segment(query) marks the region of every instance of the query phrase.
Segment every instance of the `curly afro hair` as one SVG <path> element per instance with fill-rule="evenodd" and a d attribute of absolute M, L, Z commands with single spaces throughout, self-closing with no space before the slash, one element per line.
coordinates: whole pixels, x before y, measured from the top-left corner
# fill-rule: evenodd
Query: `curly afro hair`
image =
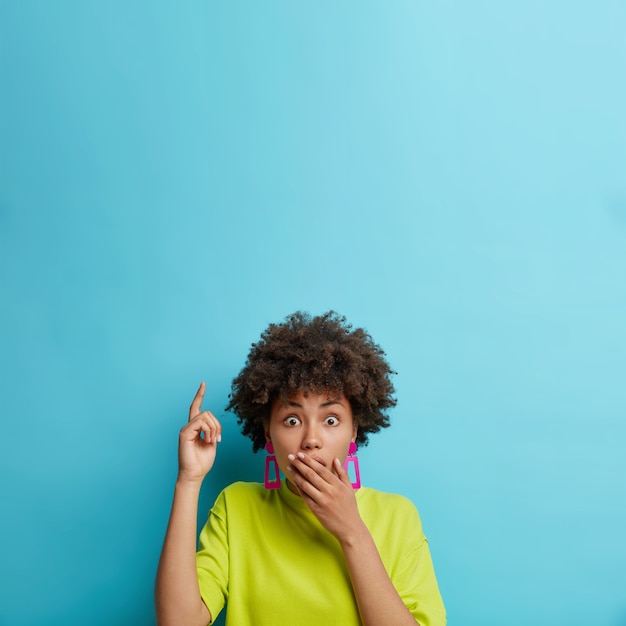
<path fill-rule="evenodd" d="M 229 404 L 225 409 L 236 413 L 243 435 L 251 437 L 255 453 L 266 445 L 265 425 L 269 420 L 272 403 L 277 397 L 286 401 L 296 393 L 320 393 L 325 391 L 342 394 L 350 401 L 355 422 L 358 428 L 357 444 L 365 445 L 369 434 L 390 426 L 386 410 L 395 406 L 394 388 L 389 376 L 394 373 L 386 361 L 384 352 L 363 328 L 353 329 L 346 319 L 332 310 L 314 318 L 303 312 L 297 312 L 287 317 L 283 323 L 270 325 L 262 334 L 260 340 L 252 346 L 244 367 L 233 381 Z"/>

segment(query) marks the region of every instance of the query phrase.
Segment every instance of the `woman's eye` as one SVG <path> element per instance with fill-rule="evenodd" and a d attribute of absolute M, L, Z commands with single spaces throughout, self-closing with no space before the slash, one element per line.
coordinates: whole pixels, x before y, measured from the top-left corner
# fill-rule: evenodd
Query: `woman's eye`
<path fill-rule="evenodd" d="M 337 418 L 333 416 L 330 416 L 326 418 L 325 423 L 331 426 L 338 424 L 338 420 Z"/>
<path fill-rule="evenodd" d="M 295 426 L 299 424 L 300 420 L 294 416 L 290 416 L 284 420 L 284 423 L 289 426 Z"/>

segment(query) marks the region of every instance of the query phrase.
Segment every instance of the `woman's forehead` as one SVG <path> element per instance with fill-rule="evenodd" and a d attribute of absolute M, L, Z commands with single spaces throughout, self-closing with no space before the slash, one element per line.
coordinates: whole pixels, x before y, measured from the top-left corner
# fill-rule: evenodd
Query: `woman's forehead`
<path fill-rule="evenodd" d="M 316 406 L 323 407 L 333 404 L 350 405 L 348 400 L 341 391 L 337 391 L 325 389 L 320 391 L 316 390 L 299 390 L 283 394 L 274 400 L 274 406 Z"/>

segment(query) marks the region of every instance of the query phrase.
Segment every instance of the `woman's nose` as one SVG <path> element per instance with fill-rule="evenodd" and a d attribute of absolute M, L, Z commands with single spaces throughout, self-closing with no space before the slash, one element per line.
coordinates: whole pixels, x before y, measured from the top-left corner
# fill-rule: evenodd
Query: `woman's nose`
<path fill-rule="evenodd" d="M 322 442 L 317 429 L 309 426 L 305 432 L 302 440 L 301 447 L 306 450 L 318 449 L 322 447 Z"/>

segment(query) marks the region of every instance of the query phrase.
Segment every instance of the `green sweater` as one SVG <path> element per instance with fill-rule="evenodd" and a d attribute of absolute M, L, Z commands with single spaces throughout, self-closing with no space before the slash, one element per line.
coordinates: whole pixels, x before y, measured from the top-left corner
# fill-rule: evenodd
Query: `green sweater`
<path fill-rule="evenodd" d="M 200 549 L 197 555 L 197 570 L 202 597 L 214 620 L 227 602 L 226 626 L 357 626 L 361 623 L 346 564 L 338 542 L 321 524 L 300 497 L 290 491 L 284 480 L 281 489 L 267 491 L 261 484 L 237 482 L 227 487 L 218 497 L 200 534 Z M 438 588 L 428 547 L 417 510 L 407 498 L 362 487 L 356 494 L 360 514 L 371 533 L 392 582 L 404 602 L 421 626 L 445 626 L 445 611 Z"/>

